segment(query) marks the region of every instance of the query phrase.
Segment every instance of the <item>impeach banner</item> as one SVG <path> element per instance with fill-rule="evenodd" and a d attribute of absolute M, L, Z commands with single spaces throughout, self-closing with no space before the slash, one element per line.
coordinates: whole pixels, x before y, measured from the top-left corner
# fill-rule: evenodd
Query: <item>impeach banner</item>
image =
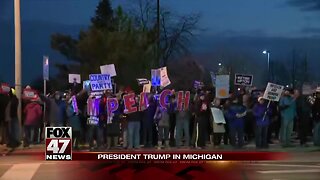
<path fill-rule="evenodd" d="M 271 83 L 268 83 L 267 87 L 264 93 L 263 98 L 268 100 L 271 101 L 279 101 L 282 93 L 284 89 L 284 86 L 279 85 Z"/>
<path fill-rule="evenodd" d="M 89 75 L 89 76 L 91 88 L 92 91 L 97 91 L 112 90 L 112 85 L 111 78 L 109 74 L 93 74 Z"/>

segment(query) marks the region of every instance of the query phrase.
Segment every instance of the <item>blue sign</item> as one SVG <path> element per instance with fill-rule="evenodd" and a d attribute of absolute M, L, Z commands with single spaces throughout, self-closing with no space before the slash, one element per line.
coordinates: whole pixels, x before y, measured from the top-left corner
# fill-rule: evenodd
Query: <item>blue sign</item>
<path fill-rule="evenodd" d="M 112 85 L 111 76 L 108 74 L 92 74 L 88 76 L 90 77 L 89 78 L 92 92 L 93 91 L 99 91 L 108 90 L 112 90 Z"/>
<path fill-rule="evenodd" d="M 159 69 L 152 69 L 151 72 L 151 85 L 155 87 L 158 86 L 162 85 L 161 84 L 161 80 L 160 71 Z"/>

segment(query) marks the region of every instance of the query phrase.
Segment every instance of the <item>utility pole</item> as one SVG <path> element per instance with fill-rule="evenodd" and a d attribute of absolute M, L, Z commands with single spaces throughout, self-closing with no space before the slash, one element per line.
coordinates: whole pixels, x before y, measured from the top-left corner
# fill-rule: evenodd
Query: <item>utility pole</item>
<path fill-rule="evenodd" d="M 19 103 L 18 108 L 18 115 L 19 127 L 21 131 L 22 129 L 22 122 L 21 115 L 22 109 L 21 111 L 22 104 L 21 97 L 22 93 L 21 76 L 21 28 L 20 9 L 20 0 L 14 0 L 14 16 L 15 36 L 15 87 L 16 95 L 18 99 Z M 21 137 L 21 133 L 19 133 L 19 138 Z"/>
<path fill-rule="evenodd" d="M 295 49 L 293 49 L 292 56 L 292 88 L 295 88 L 295 75 L 296 71 L 295 66 L 295 60 L 296 62 L 295 57 Z"/>
<path fill-rule="evenodd" d="M 161 62 L 160 49 L 160 0 L 157 0 L 157 59 L 159 64 L 161 65 L 165 65 L 165 62 Z"/>

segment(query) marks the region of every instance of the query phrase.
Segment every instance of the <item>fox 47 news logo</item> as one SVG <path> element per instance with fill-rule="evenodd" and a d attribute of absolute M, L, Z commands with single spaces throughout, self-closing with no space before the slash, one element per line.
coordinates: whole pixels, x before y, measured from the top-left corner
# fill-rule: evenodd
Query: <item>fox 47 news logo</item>
<path fill-rule="evenodd" d="M 48 160 L 72 160 L 72 128 L 70 127 L 46 127 L 45 133 L 46 141 L 46 151 L 45 159 Z"/>

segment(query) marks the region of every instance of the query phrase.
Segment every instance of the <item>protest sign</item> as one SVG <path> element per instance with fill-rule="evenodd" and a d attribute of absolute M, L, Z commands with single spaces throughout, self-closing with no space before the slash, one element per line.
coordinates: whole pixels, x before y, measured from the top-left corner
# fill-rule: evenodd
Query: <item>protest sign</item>
<path fill-rule="evenodd" d="M 112 77 L 117 76 L 115 66 L 114 64 L 109 64 L 111 65 L 106 65 L 100 66 L 101 74 L 108 74 Z"/>
<path fill-rule="evenodd" d="M 93 74 L 89 75 L 89 76 L 91 88 L 92 91 L 97 91 L 112 90 L 112 85 L 111 78 L 109 74 Z"/>
<path fill-rule="evenodd" d="M 315 84 L 308 83 L 304 83 L 302 87 L 302 94 L 305 95 L 313 95 L 311 94 L 315 93 L 315 91 L 317 87 Z"/>
<path fill-rule="evenodd" d="M 134 106 L 136 104 L 135 99 L 135 94 L 133 93 L 131 93 L 123 96 L 125 108 L 124 113 L 129 114 L 137 111 L 138 109 L 138 107 Z"/>
<path fill-rule="evenodd" d="M 83 82 L 83 89 L 89 92 L 90 90 L 90 81 L 88 80 L 84 81 Z"/>
<path fill-rule="evenodd" d="M 69 83 L 74 83 L 81 84 L 81 75 L 79 74 L 69 74 Z"/>
<path fill-rule="evenodd" d="M 229 98 L 229 92 L 230 84 L 229 86 L 230 80 L 230 76 L 228 75 L 217 75 L 216 78 L 216 97 L 219 98 L 223 99 L 224 98 Z"/>
<path fill-rule="evenodd" d="M 9 93 L 10 91 L 10 86 L 6 83 L 1 83 L 0 89 L 0 93 L 5 94 Z"/>
<path fill-rule="evenodd" d="M 149 84 L 149 80 L 145 78 L 138 78 L 137 81 L 139 86 L 147 84 Z"/>
<path fill-rule="evenodd" d="M 143 92 L 141 93 L 140 94 L 139 107 L 139 111 L 145 111 L 143 110 L 147 109 L 148 105 L 148 98 L 147 93 Z"/>
<path fill-rule="evenodd" d="M 163 67 L 161 68 L 160 69 L 160 75 L 161 87 L 166 87 L 170 85 L 171 83 L 167 73 L 167 67 Z"/>
<path fill-rule="evenodd" d="M 37 91 L 30 88 L 27 88 L 23 90 L 23 93 L 22 98 L 26 100 L 38 100 L 39 96 L 38 97 L 38 93 Z"/>
<path fill-rule="evenodd" d="M 213 86 L 217 85 L 215 84 L 216 82 L 216 77 L 215 73 L 211 71 L 210 74 L 210 75 L 212 82 Z"/>
<path fill-rule="evenodd" d="M 204 83 L 200 81 L 194 81 L 194 88 L 196 89 L 200 89 L 204 87 Z"/>
<path fill-rule="evenodd" d="M 212 115 L 214 122 L 218 124 L 219 123 L 226 124 L 226 123 L 223 112 L 219 109 L 217 108 L 212 107 L 211 110 Z"/>
<path fill-rule="evenodd" d="M 159 86 L 161 85 L 161 81 L 160 70 L 158 69 L 152 69 L 151 72 L 151 80 L 152 86 Z"/>
<path fill-rule="evenodd" d="M 143 92 L 148 93 L 152 92 L 151 91 L 151 83 L 149 80 L 149 83 L 144 85 L 143 88 Z"/>
<path fill-rule="evenodd" d="M 163 90 L 160 95 L 159 100 L 159 104 L 160 102 L 161 107 L 166 108 L 168 103 L 169 103 L 169 98 L 168 98 L 171 94 L 172 96 L 172 91 L 168 89 L 164 90 Z"/>
<path fill-rule="evenodd" d="M 253 75 L 236 74 L 235 74 L 235 78 L 234 83 L 235 85 L 244 86 L 252 86 L 253 80 Z"/>
<path fill-rule="evenodd" d="M 279 100 L 284 89 L 284 86 L 279 85 L 271 83 L 268 83 L 267 87 L 264 93 L 263 98 L 270 101 L 279 101 Z"/>
<path fill-rule="evenodd" d="M 114 112 L 118 109 L 119 105 L 117 98 L 107 98 L 107 110 L 109 114 L 110 114 Z"/>
<path fill-rule="evenodd" d="M 189 109 L 190 95 L 190 91 L 186 91 L 185 94 L 183 91 L 179 91 L 178 93 L 178 97 L 177 106 L 178 111 L 183 111 L 183 110 L 185 111 Z"/>

